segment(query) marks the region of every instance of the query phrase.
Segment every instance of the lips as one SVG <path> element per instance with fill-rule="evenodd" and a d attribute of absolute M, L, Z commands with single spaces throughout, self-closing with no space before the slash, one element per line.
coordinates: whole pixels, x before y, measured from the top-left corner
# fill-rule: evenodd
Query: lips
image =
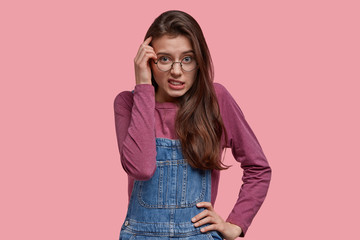
<path fill-rule="evenodd" d="M 169 88 L 175 90 L 181 90 L 185 88 L 185 83 L 181 81 L 173 79 L 169 79 L 168 81 L 169 85 Z"/>
<path fill-rule="evenodd" d="M 179 86 L 184 84 L 185 83 L 177 80 L 171 79 L 169 79 L 168 82 L 173 85 L 179 85 Z"/>

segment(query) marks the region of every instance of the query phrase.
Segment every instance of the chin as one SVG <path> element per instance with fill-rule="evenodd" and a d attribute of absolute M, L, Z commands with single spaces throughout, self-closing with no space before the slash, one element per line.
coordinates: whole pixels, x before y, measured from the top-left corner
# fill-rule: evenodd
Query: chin
<path fill-rule="evenodd" d="M 183 96 L 186 92 L 179 92 L 177 93 L 170 94 L 168 95 L 172 98 L 178 98 Z"/>

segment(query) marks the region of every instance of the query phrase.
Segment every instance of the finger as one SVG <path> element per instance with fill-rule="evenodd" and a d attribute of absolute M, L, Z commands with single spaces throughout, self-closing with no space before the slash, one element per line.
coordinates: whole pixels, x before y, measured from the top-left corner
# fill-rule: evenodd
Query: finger
<path fill-rule="evenodd" d="M 149 45 L 152 39 L 152 36 L 151 36 L 146 39 L 145 40 L 143 43 L 145 45 Z"/>
<path fill-rule="evenodd" d="M 148 50 L 153 50 L 153 47 L 149 45 L 144 45 L 146 46 L 142 46 L 143 49 Z"/>
<path fill-rule="evenodd" d="M 139 49 L 136 57 L 139 58 L 145 54 L 146 53 L 154 53 L 152 54 L 156 55 L 154 49 L 150 46 L 140 46 L 140 48 Z"/>
<path fill-rule="evenodd" d="M 191 219 L 193 223 L 194 222 L 198 222 L 197 221 L 204 218 L 208 216 L 211 216 L 211 211 L 208 210 L 206 209 L 204 210 L 195 216 Z"/>
<path fill-rule="evenodd" d="M 147 50 L 145 47 L 146 46 L 141 45 L 138 50 L 137 55 L 136 54 L 135 59 L 141 59 L 143 57 Z"/>
<path fill-rule="evenodd" d="M 195 227 L 198 227 L 208 223 L 217 223 L 215 218 L 213 217 L 208 216 L 204 218 L 195 223 L 194 224 Z"/>
<path fill-rule="evenodd" d="M 139 47 L 138 53 L 140 53 L 144 51 L 147 52 L 154 52 L 154 50 L 151 46 L 147 45 L 146 46 L 142 45 Z"/>
<path fill-rule="evenodd" d="M 208 209 L 211 210 L 213 209 L 211 202 L 200 202 L 195 205 L 198 207 L 203 207 Z"/>
<path fill-rule="evenodd" d="M 157 58 L 157 56 L 153 50 L 148 51 L 144 50 L 139 53 L 139 56 L 136 57 L 134 61 L 135 61 L 136 64 L 140 65 L 142 63 L 147 63 L 150 58 L 156 60 Z"/>
<path fill-rule="evenodd" d="M 157 56 L 153 48 L 149 46 L 148 45 L 145 49 L 147 55 L 151 56 L 151 58 L 153 58 L 157 59 Z"/>
<path fill-rule="evenodd" d="M 151 43 L 152 38 L 151 36 L 149 37 L 140 45 L 136 56 L 135 55 L 135 59 L 139 57 L 140 53 L 142 52 L 144 48 L 149 48 L 153 50 L 154 49 L 150 46 L 149 45 L 150 41 Z"/>
<path fill-rule="evenodd" d="M 201 232 L 206 232 L 214 230 L 219 231 L 219 224 L 213 224 L 206 226 L 200 229 Z"/>
<path fill-rule="evenodd" d="M 154 50 L 151 46 L 145 46 L 144 49 L 145 49 L 147 53 L 152 53 L 152 57 L 151 58 L 157 59 L 157 56 Z"/>

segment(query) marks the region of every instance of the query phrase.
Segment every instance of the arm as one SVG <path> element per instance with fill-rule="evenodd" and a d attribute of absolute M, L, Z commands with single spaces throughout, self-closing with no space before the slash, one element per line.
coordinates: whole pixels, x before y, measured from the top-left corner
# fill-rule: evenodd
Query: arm
<path fill-rule="evenodd" d="M 243 171 L 243 183 L 239 192 L 237 201 L 226 221 L 239 226 L 242 230 L 241 236 L 243 238 L 248 228 L 263 202 L 267 193 L 271 176 L 271 169 L 259 143 L 256 137 L 247 122 L 240 108 L 227 90 L 222 86 L 218 84 L 220 97 L 219 102 L 224 122 L 228 135 L 227 147 L 231 148 L 235 160 L 239 162 Z"/>
<path fill-rule="evenodd" d="M 114 103 L 116 134 L 122 165 L 127 174 L 137 180 L 147 180 L 151 178 L 155 171 L 156 167 L 156 155 L 155 132 L 155 118 L 154 114 L 155 108 L 155 97 L 154 88 L 151 84 L 151 70 L 148 63 L 150 58 L 156 58 L 154 51 L 149 45 L 151 38 L 147 38 L 141 45 L 134 61 L 136 84 L 134 94 L 127 92 L 120 93 L 115 99 Z"/>
<path fill-rule="evenodd" d="M 233 155 L 240 164 L 244 171 L 243 182 L 237 201 L 231 213 L 225 221 L 216 213 L 210 202 L 200 202 L 196 206 L 207 208 L 193 218 L 194 226 L 198 227 L 208 223 L 211 224 L 201 229 L 202 232 L 216 230 L 220 232 L 226 240 L 232 240 L 238 237 L 244 237 L 247 230 L 265 198 L 269 184 L 271 175 L 271 170 L 261 148 L 254 134 L 246 121 L 242 112 L 237 104 L 226 89 L 221 84 L 214 84 L 217 95 L 221 113 L 228 136 L 226 147 L 231 147 Z"/>
<path fill-rule="evenodd" d="M 138 180 L 146 180 L 151 178 L 156 168 L 156 157 L 154 107 L 155 109 L 154 89 L 152 85 L 142 84 L 144 85 L 135 85 L 134 97 L 126 95 L 126 92 L 121 93 L 115 98 L 114 105 L 115 119 L 116 133 L 121 162 L 123 168 L 128 175 Z"/>

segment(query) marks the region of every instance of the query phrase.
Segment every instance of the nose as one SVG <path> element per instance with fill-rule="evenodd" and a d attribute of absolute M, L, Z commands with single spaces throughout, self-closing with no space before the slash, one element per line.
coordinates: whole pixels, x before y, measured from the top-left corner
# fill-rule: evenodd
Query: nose
<path fill-rule="evenodd" d="M 182 74 L 181 63 L 182 62 L 174 62 L 171 69 L 171 74 L 175 76 L 178 76 Z"/>

